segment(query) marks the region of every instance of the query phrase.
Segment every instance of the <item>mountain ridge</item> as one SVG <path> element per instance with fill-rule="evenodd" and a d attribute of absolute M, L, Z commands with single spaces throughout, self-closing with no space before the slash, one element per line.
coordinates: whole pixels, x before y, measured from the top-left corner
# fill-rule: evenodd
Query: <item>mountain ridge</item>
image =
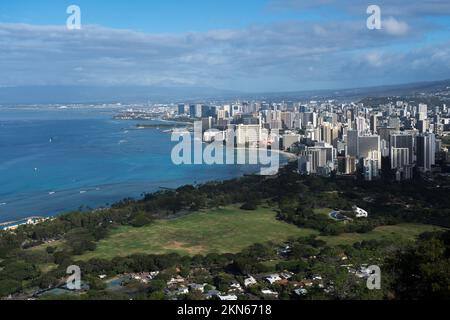
<path fill-rule="evenodd" d="M 352 99 L 369 96 L 377 97 L 382 96 L 408 96 L 432 92 L 439 90 L 450 89 L 450 79 L 445 80 L 416 82 L 393 85 L 340 89 L 275 92 L 269 92 L 253 93 L 219 89 L 211 87 L 180 86 L 168 87 L 134 86 L 100 86 L 96 87 L 88 86 L 34 86 L 12 87 L 0 87 L 0 105 L 15 104 L 53 104 L 76 103 L 118 103 L 171 102 L 179 101 L 188 102 L 214 100 L 239 99 L 284 100 L 295 99 Z"/>

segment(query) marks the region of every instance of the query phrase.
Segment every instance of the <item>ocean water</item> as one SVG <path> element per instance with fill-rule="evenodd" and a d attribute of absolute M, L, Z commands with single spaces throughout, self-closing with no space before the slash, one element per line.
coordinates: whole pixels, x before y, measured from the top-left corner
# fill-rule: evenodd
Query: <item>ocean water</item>
<path fill-rule="evenodd" d="M 187 184 L 193 184 L 216 180 L 224 180 L 256 172 L 257 167 L 246 165 L 174 165 L 171 160 L 171 152 L 174 144 L 169 133 L 156 129 L 137 129 L 136 124 L 146 122 L 113 120 L 113 116 L 118 110 L 104 109 L 77 109 L 0 107 L 0 222 L 13 221 L 32 216 L 50 216 L 79 209 L 81 207 L 97 208 L 109 205 L 127 197 L 139 198 L 144 193 L 157 191 L 161 188 L 172 188 Z"/>

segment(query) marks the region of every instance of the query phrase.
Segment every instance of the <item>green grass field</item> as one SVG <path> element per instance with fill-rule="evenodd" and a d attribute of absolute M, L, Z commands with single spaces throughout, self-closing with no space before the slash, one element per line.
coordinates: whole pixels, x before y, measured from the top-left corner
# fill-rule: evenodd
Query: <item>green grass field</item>
<path fill-rule="evenodd" d="M 293 225 L 277 220 L 275 212 L 268 208 L 261 208 L 256 211 L 243 211 L 233 205 L 225 208 L 196 213 L 173 220 L 160 220 L 151 225 L 142 228 L 122 227 L 115 229 L 109 237 L 99 242 L 96 250 L 80 256 L 78 260 L 88 260 L 92 258 L 98 258 L 111 259 L 117 256 L 126 256 L 137 253 L 150 254 L 178 253 L 182 255 L 190 255 L 214 253 L 236 253 L 255 243 L 273 242 L 281 243 L 292 237 L 297 238 L 319 233 L 313 230 L 299 228 Z M 319 237 L 331 245 L 352 244 L 359 241 L 374 239 L 388 239 L 398 241 L 414 240 L 421 233 L 440 229 L 432 226 L 416 224 L 400 224 L 402 225 L 381 227 L 367 234 L 345 234 L 334 237 Z M 330 209 L 317 210 L 317 214 L 327 214 Z"/>
<path fill-rule="evenodd" d="M 85 260 L 92 258 L 103 258 L 108 259 L 118 256 L 127 256 L 135 253 L 154 254 L 161 254 L 174 252 L 184 255 L 189 255 L 213 253 L 236 253 L 253 244 L 273 241 L 277 243 L 281 243 L 291 237 L 297 237 L 306 236 L 318 233 L 312 230 L 304 229 L 276 220 L 275 212 L 267 208 L 261 208 L 256 211 L 245 211 L 233 206 L 225 208 L 196 213 L 175 220 L 159 221 L 151 225 L 141 228 L 121 227 L 113 231 L 109 237 L 99 243 L 96 251 L 85 254 L 79 258 Z"/>
<path fill-rule="evenodd" d="M 347 245 L 366 240 L 380 240 L 403 241 L 412 241 L 416 239 L 418 235 L 426 232 L 442 230 L 442 228 L 436 227 L 430 225 L 416 224 L 399 224 L 401 225 L 389 226 L 385 226 L 377 228 L 373 231 L 366 234 L 344 234 L 337 236 L 322 236 L 318 238 L 325 241 L 330 245 Z"/>

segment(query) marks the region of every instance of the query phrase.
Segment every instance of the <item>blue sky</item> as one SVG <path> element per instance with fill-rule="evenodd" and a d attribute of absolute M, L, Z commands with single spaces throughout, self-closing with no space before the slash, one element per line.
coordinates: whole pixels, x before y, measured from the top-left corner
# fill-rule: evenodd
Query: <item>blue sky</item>
<path fill-rule="evenodd" d="M 93 85 L 206 86 L 252 92 L 328 89 L 390 84 L 450 78 L 450 0 L 409 1 L 405 0 L 376 0 L 382 11 L 382 30 L 368 30 L 366 8 L 375 2 L 356 0 L 135 0 L 72 0 L 0 1 L 0 86 L 45 85 Z M 65 27 L 66 7 L 74 3 L 82 8 L 82 30 L 68 31 Z"/>
<path fill-rule="evenodd" d="M 321 15 L 288 10 L 278 10 L 270 7 L 271 0 L 223 0 L 134 0 L 130 1 L 86 0 L 77 1 L 43 0 L 34 1 L 24 0 L 15 0 L 0 4 L 2 22 L 19 23 L 27 23 L 44 25 L 53 24 L 64 24 L 66 19 L 65 10 L 70 4 L 75 4 L 82 8 L 83 22 L 87 24 L 96 24 L 114 28 L 122 28 L 150 32 L 170 32 L 203 31 L 221 28 L 236 28 L 245 27 L 253 24 L 268 23 L 290 19 L 321 19 Z"/>

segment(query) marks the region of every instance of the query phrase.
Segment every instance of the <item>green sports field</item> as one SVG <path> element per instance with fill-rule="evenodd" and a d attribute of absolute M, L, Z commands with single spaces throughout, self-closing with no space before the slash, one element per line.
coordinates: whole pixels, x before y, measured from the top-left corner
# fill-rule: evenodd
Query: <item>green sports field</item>
<path fill-rule="evenodd" d="M 160 220 L 144 228 L 121 227 L 114 230 L 109 237 L 99 242 L 96 250 L 79 257 L 80 260 L 87 260 L 93 258 L 101 258 L 110 259 L 117 256 L 126 256 L 137 253 L 150 254 L 162 254 L 175 252 L 184 255 L 191 255 L 213 253 L 236 253 L 249 246 L 256 243 L 272 242 L 280 243 L 292 237 L 296 238 L 319 233 L 313 230 L 299 228 L 276 219 L 276 214 L 273 210 L 266 208 L 260 208 L 255 211 L 245 211 L 233 206 L 224 208 L 198 212 L 173 220 Z M 430 226 L 411 224 L 405 224 L 396 226 L 381 227 L 370 233 L 362 235 L 358 234 L 346 234 L 335 237 L 323 237 L 330 245 L 349 244 L 363 240 L 388 238 L 398 240 L 412 240 L 421 233 L 436 229 Z"/>
<path fill-rule="evenodd" d="M 245 211 L 235 207 L 231 206 L 224 208 L 195 213 L 175 220 L 158 221 L 151 225 L 141 228 L 121 227 L 113 231 L 111 236 L 99 243 L 96 251 L 88 253 L 82 256 L 83 260 L 91 258 L 111 258 L 117 256 L 125 256 L 135 253 L 158 254 L 174 252 L 185 255 L 205 254 L 213 252 L 222 253 L 236 253 L 253 244 L 272 241 L 281 243 L 291 237 L 297 237 L 317 234 L 314 230 L 301 229 L 294 226 L 277 220 L 275 211 L 265 208 L 261 208 L 256 211 Z"/>

